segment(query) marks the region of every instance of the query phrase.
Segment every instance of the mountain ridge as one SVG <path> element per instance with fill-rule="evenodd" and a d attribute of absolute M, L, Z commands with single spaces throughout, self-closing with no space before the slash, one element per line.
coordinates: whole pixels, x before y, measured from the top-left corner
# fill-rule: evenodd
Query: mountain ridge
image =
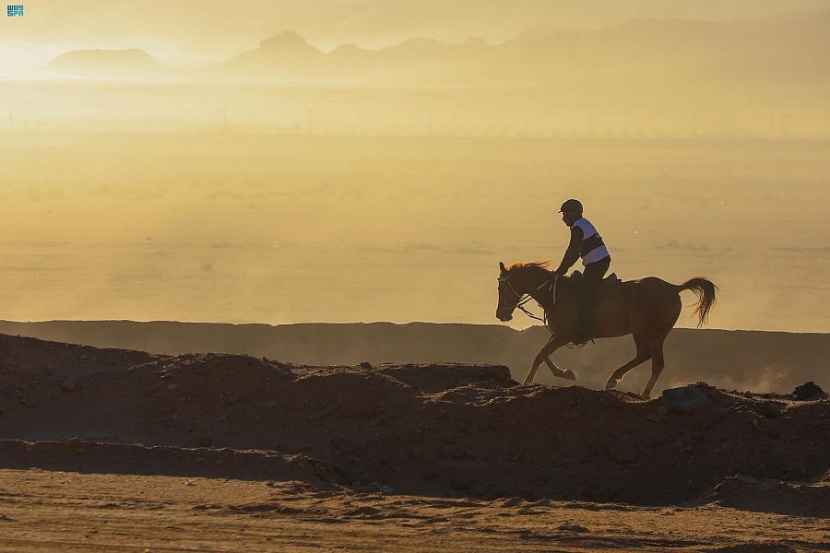
<path fill-rule="evenodd" d="M 830 10 L 813 12 L 795 17 L 724 23 L 668 18 L 634 18 L 617 25 L 577 31 L 548 27 L 531 27 L 512 39 L 491 46 L 484 38 L 471 38 L 457 44 L 416 36 L 383 48 L 372 50 L 353 44 L 343 44 L 326 53 L 315 47 L 296 31 L 286 31 L 261 40 L 257 49 L 240 52 L 224 60 L 199 69 L 195 74 L 213 78 L 242 77 L 264 79 L 309 75 L 331 78 L 368 78 L 378 81 L 404 82 L 428 80 L 477 83 L 498 82 L 506 78 L 550 84 L 581 74 L 601 80 L 612 80 L 627 72 L 646 75 L 656 71 L 669 78 L 704 79 L 740 78 L 755 82 L 823 84 L 830 82 L 830 72 L 823 62 L 830 54 Z M 58 56 L 65 70 L 73 70 L 74 51 Z M 97 70 L 106 71 L 109 66 L 101 61 Z"/>

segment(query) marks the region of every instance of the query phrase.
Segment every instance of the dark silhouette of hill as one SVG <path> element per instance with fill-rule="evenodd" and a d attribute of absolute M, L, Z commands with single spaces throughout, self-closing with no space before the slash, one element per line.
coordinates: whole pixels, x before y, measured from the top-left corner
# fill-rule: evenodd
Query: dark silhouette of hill
<path fill-rule="evenodd" d="M 0 335 L 0 466 L 86 472 L 197 475 L 254 479 L 313 481 L 365 491 L 387 491 L 444 496 L 547 498 L 656 505 L 717 501 L 747 509 L 811 516 L 828 516 L 829 401 L 819 388 L 803 399 L 794 394 L 769 396 L 727 392 L 704 383 L 678 388 L 650 401 L 624 392 L 517 384 L 503 365 L 453 363 L 303 366 L 250 356 L 212 353 L 169 356 L 93 348 Z"/>
<path fill-rule="evenodd" d="M 548 338 L 548 331 L 538 326 L 519 332 L 506 326 L 414 323 L 401 325 L 386 323 L 352 324 L 239 325 L 165 322 L 93 321 L 87 322 L 54 321 L 34 323 L 0 322 L 0 332 L 98 347 L 138 350 L 171 355 L 199 352 L 218 352 L 265 357 L 293 363 L 319 365 L 370 363 L 422 363 L 445 362 L 498 364 L 509 366 L 514 378 L 521 381 L 535 355 Z M 666 342 L 666 366 L 659 384 L 666 388 L 691 382 L 704 381 L 728 389 L 788 392 L 809 379 L 828 389 L 825 360 L 830 356 L 830 335 L 698 329 L 675 329 Z M 626 337 L 600 340 L 583 348 L 557 350 L 553 359 L 560 367 L 574 369 L 580 385 L 601 388 L 612 371 L 633 357 L 633 343 Z M 621 385 L 622 390 L 639 391 L 649 373 L 647 363 L 632 372 Z M 554 379 L 544 367 L 539 372 L 539 382 L 565 384 Z"/>

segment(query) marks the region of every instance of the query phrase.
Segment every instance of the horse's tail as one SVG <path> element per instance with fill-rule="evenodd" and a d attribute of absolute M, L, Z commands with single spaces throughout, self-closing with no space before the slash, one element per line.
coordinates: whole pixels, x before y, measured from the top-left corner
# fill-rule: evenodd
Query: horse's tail
<path fill-rule="evenodd" d="M 685 290 L 690 290 L 695 292 L 699 297 L 699 301 L 695 309 L 694 313 L 698 314 L 698 327 L 701 327 L 706 321 L 710 310 L 713 306 L 716 300 L 716 294 L 717 288 L 712 282 L 705 278 L 697 277 L 684 282 L 684 284 L 677 286 L 679 292 Z"/>

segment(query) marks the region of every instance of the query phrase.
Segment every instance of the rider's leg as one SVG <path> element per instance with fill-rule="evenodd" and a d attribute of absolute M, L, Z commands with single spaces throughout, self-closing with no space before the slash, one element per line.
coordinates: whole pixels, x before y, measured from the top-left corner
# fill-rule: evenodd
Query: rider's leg
<path fill-rule="evenodd" d="M 593 308 L 597 290 L 610 265 L 610 257 L 594 262 L 585 266 L 582 278 L 580 282 L 578 298 L 579 302 L 579 327 L 576 341 L 580 342 L 584 342 L 593 338 Z"/>

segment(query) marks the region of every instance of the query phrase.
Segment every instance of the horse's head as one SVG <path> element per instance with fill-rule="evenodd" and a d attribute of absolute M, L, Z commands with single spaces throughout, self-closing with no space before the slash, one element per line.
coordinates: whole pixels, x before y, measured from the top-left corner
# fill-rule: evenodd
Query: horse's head
<path fill-rule="evenodd" d="M 496 312 L 496 316 L 501 322 L 506 322 L 512 320 L 512 314 L 522 298 L 525 292 L 516 288 L 517 284 L 521 286 L 521 283 L 511 279 L 511 271 L 506 268 L 504 264 L 500 261 L 500 275 L 498 279 L 498 288 L 499 298 Z"/>
<path fill-rule="evenodd" d="M 499 300 L 495 317 L 504 322 L 511 320 L 513 311 L 523 303 L 522 299 L 527 295 L 531 295 L 551 281 L 553 273 L 547 269 L 547 262 L 521 263 L 516 263 L 507 268 L 500 261 L 499 292 Z"/>

